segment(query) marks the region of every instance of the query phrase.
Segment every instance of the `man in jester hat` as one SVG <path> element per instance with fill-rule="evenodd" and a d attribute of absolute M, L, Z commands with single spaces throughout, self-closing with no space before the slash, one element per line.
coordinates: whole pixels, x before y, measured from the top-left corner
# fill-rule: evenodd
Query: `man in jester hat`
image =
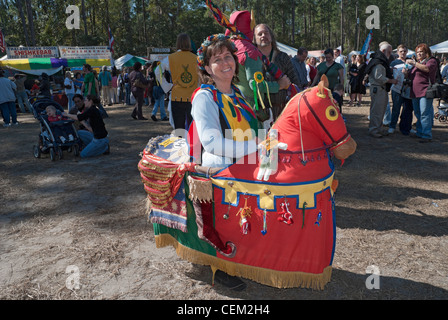
<path fill-rule="evenodd" d="M 246 38 L 239 37 L 233 40 L 237 49 L 238 62 L 240 65 L 238 76 L 240 82 L 236 84 L 251 106 L 255 107 L 255 103 L 253 86 L 256 86 L 255 77 L 255 73 L 264 73 L 262 53 L 258 49 L 251 41 L 254 36 L 255 21 L 250 12 L 246 10 L 244 11 L 237 11 L 232 13 L 229 19 L 230 22 L 236 26 L 238 30 L 246 36 Z M 290 79 L 285 75 L 276 81 L 270 81 L 264 82 L 265 85 L 258 86 L 258 89 L 263 95 L 269 93 L 276 93 L 283 89 L 288 89 L 291 84 Z M 226 31 L 226 35 L 230 35 L 231 31 L 227 29 Z M 259 119 L 260 120 L 267 120 L 265 119 Z"/>

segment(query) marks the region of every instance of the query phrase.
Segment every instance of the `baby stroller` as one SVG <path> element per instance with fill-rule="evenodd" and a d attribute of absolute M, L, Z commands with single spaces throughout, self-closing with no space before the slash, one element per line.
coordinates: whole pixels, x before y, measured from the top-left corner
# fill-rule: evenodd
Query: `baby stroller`
<path fill-rule="evenodd" d="M 35 100 L 33 104 L 34 116 L 40 123 L 40 132 L 38 140 L 38 144 L 33 146 L 34 158 L 40 158 L 42 153 L 46 154 L 50 153 L 50 158 L 53 162 L 57 158 L 62 160 L 63 154 L 63 150 L 73 151 L 75 156 L 79 156 L 81 143 L 82 143 L 75 128 L 73 120 L 63 120 L 55 122 L 50 122 L 46 113 L 46 107 L 52 105 L 60 112 L 64 112 L 63 107 L 56 102 L 47 98 Z M 62 139 L 54 132 L 62 129 L 70 131 L 74 139 Z"/>
<path fill-rule="evenodd" d="M 442 123 L 446 123 L 448 118 L 448 103 L 444 101 L 439 101 L 438 109 L 439 110 L 435 112 L 434 117 L 437 120 Z"/>

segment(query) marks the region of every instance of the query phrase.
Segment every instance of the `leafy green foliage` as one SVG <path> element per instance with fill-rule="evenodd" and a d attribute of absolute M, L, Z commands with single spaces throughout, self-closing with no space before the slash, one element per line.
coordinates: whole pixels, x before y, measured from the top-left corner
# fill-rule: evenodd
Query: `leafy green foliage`
<path fill-rule="evenodd" d="M 12 46 L 85 45 L 108 45 L 107 27 L 110 26 L 115 39 L 115 58 L 127 53 L 146 56 L 148 47 L 175 47 L 176 37 L 180 32 L 187 32 L 197 48 L 209 34 L 225 31 L 214 20 L 205 5 L 205 0 L 75 0 L 69 2 L 62 0 L 0 0 L 0 26 L 4 31 L 8 45 Z M 448 17 L 448 0 L 430 0 L 424 1 L 412 0 L 274 0 L 215 0 L 216 4 L 229 16 L 233 10 L 253 10 L 258 23 L 267 23 L 274 31 L 279 41 L 295 47 L 303 46 L 311 50 L 323 49 L 343 45 L 345 53 L 361 48 L 368 31 L 365 23 L 370 14 L 365 12 L 368 5 L 377 5 L 380 11 L 380 29 L 374 30 L 373 49 L 382 41 L 389 41 L 394 47 L 401 43 L 405 43 L 412 49 L 420 43 L 434 44 L 448 39 L 448 30 L 443 26 Z M 69 4 L 78 5 L 81 14 L 80 29 L 68 30 L 65 23 L 69 15 L 64 11 Z M 343 14 L 341 23 L 341 1 L 343 9 Z"/>

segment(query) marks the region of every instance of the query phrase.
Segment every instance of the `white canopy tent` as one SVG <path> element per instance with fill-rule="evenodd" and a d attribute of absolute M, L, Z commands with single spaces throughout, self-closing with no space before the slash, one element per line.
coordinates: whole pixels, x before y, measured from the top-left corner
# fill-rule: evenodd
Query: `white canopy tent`
<path fill-rule="evenodd" d="M 433 54 L 437 53 L 439 54 L 444 53 L 448 53 L 448 40 L 443 42 L 436 44 L 430 47 L 431 51 Z"/>
<path fill-rule="evenodd" d="M 291 57 L 295 57 L 297 53 L 297 49 L 286 45 L 282 43 L 278 42 L 277 41 L 277 46 L 279 50 L 286 53 Z"/>

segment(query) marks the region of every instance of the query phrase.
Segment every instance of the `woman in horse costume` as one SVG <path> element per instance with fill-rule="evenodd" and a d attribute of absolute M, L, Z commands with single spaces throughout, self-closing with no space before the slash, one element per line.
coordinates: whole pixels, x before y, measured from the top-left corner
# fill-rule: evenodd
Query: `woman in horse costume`
<path fill-rule="evenodd" d="M 266 140 L 260 140 L 256 133 L 251 136 L 225 135 L 225 129 L 254 128 L 254 115 L 235 86 L 230 85 L 232 92 L 222 92 L 217 84 L 202 86 L 194 95 L 192 113 L 201 115 L 200 108 L 204 108 L 204 102 L 210 115 L 208 127 L 214 126 L 218 134 L 211 139 L 203 131 L 204 124 L 195 125 L 196 133 L 189 137 L 188 145 L 189 150 L 175 147 L 185 145 L 178 137 L 160 137 L 150 140 L 138 165 L 151 206 L 149 215 L 153 224 L 157 248 L 172 245 L 180 257 L 196 264 L 210 265 L 214 273 L 218 270 L 230 275 L 249 279 L 278 288 L 299 287 L 322 289 L 330 281 L 336 234 L 334 195 L 335 187 L 333 157 L 343 160 L 355 152 L 356 144 L 347 131 L 324 76 L 319 85 L 298 94 L 291 99 L 273 126 Z M 221 145 L 239 146 L 228 155 L 224 149 L 214 154 L 210 144 L 216 143 L 216 139 L 223 139 Z M 189 161 L 188 151 L 192 151 L 198 157 L 202 154 L 202 166 Z M 209 39 L 205 47 L 227 39 L 217 36 Z M 199 66 L 210 72 L 210 61 L 205 63 L 199 56 Z"/>

